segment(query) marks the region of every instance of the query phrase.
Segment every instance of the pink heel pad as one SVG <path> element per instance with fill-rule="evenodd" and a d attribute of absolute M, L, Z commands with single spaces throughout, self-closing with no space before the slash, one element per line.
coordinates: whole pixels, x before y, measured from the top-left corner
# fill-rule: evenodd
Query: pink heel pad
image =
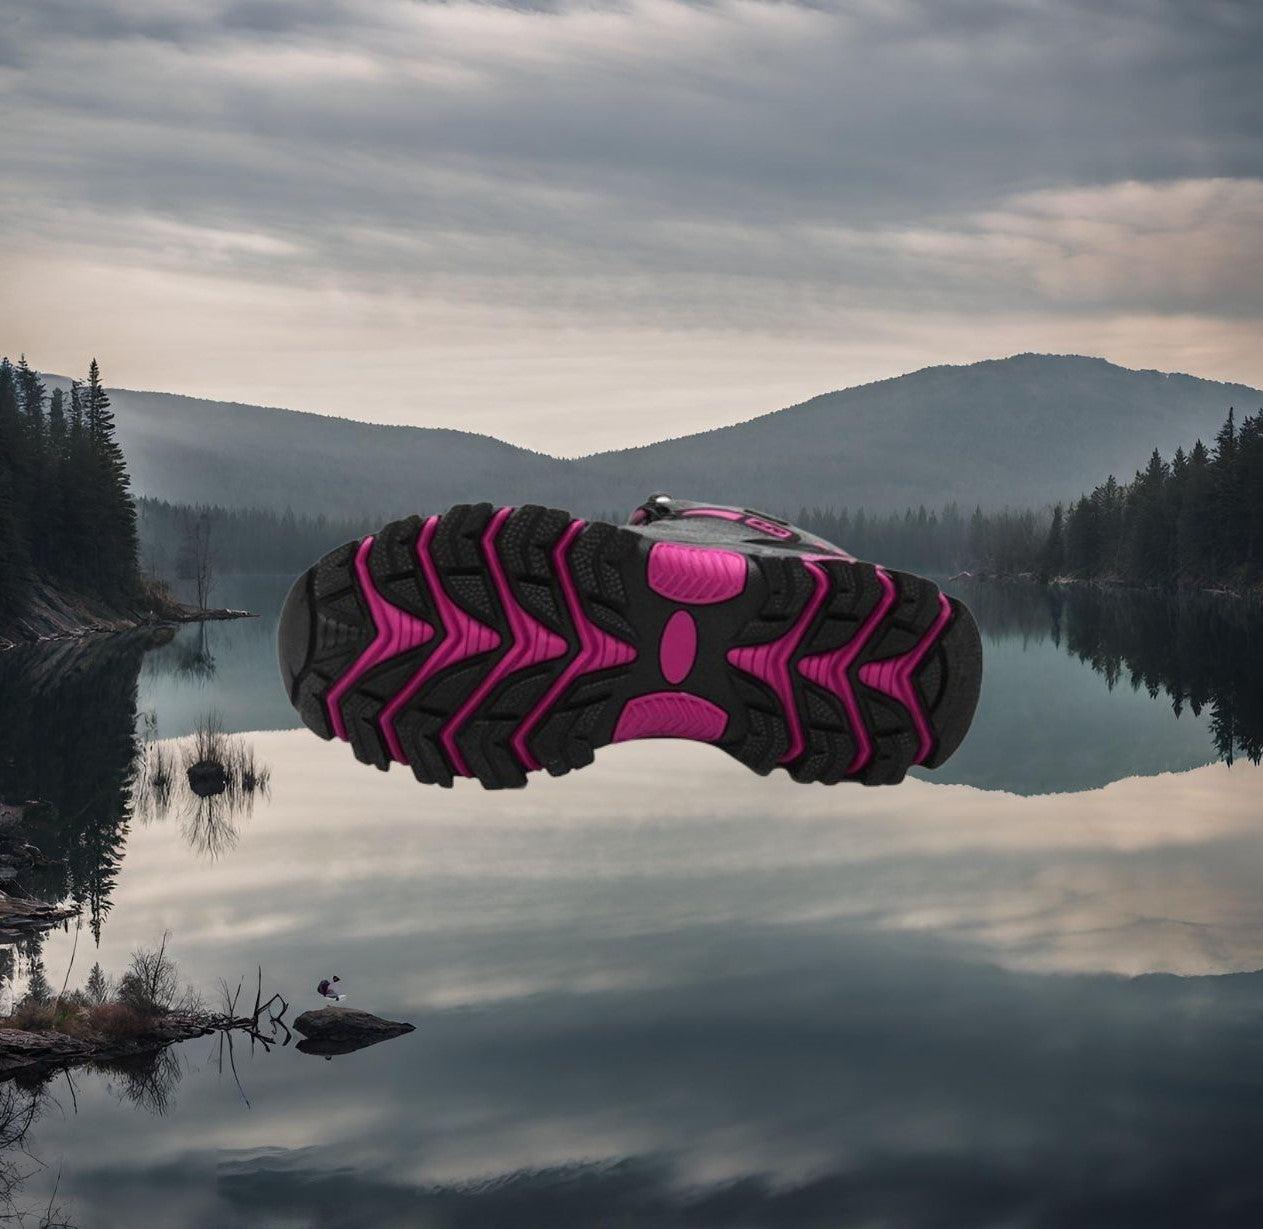
<path fill-rule="evenodd" d="M 686 692 L 656 692 L 642 695 L 629 700 L 620 714 L 612 741 L 619 742 L 645 738 L 680 738 L 712 743 L 722 736 L 729 720 L 726 711 L 702 697 Z"/>
<path fill-rule="evenodd" d="M 694 605 L 712 604 L 734 598 L 743 592 L 747 578 L 747 562 L 743 555 L 727 550 L 661 542 L 652 546 L 649 556 L 647 577 L 650 588 L 666 599 Z"/>

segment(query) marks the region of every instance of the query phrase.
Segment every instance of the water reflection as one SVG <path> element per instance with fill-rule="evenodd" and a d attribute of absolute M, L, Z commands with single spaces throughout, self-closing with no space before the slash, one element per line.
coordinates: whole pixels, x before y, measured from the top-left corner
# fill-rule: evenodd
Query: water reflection
<path fill-rule="evenodd" d="M 252 814 L 256 798 L 269 798 L 271 769 L 257 758 L 253 744 L 240 736 L 225 734 L 218 711 L 210 710 L 191 736 L 175 747 L 157 739 L 157 714 L 145 714 L 142 721 L 144 733 L 133 771 L 136 815 L 145 823 L 163 821 L 173 814 L 177 817 L 186 841 L 193 850 L 214 859 L 237 847 L 240 821 Z"/>
<path fill-rule="evenodd" d="M 43 805 L 27 810 L 26 824 L 30 840 L 49 861 L 33 869 L 22 885 L 30 896 L 49 901 L 69 900 L 87 912 L 94 935 L 98 936 L 119 872 L 130 820 L 139 670 L 145 652 L 166 637 L 148 633 L 63 642 L 51 647 L 0 653 L 0 690 L 6 716 L 0 747 L 0 801 L 39 800 Z"/>
<path fill-rule="evenodd" d="M 1102 676 L 1111 689 L 1124 683 L 1154 699 L 1164 695 L 1177 716 L 1186 708 L 1197 716 L 1207 708 L 1214 752 L 1228 763 L 1239 756 L 1258 764 L 1263 754 L 1263 607 L 1246 600 L 1206 593 L 1172 596 L 1082 585 L 1050 586 L 1016 583 L 969 583 L 957 587 L 978 615 L 985 633 L 993 639 L 1020 638 L 1027 643 L 1049 640 Z"/>
<path fill-rule="evenodd" d="M 212 1039 L 181 1046 L 162 1070 L 78 1072 L 26 1136 L 44 1165 L 26 1180 L 26 1202 L 42 1209 L 52 1192 L 81 1225 L 297 1223 L 694 1226 L 954 1225 L 1239 1226 L 1263 1219 L 1255 1140 L 1263 1136 L 1263 848 L 1259 620 L 1245 604 L 989 585 L 968 593 L 989 641 L 980 723 L 949 767 L 965 785 L 912 780 L 895 790 L 800 788 L 756 777 L 711 749 L 666 743 L 612 747 L 587 771 L 509 795 L 419 790 L 406 773 L 374 774 L 292 724 L 273 671 L 270 619 L 206 629 L 213 676 L 179 666 L 189 628 L 161 647 L 136 637 L 0 657 L 0 696 L 22 716 L 0 750 L 0 799 L 45 798 L 37 841 L 67 861 L 31 871 L 30 895 L 82 901 L 106 969 L 168 929 L 185 978 L 202 987 L 261 962 L 297 1011 L 319 1004 L 311 987 L 332 967 L 347 975 L 355 1005 L 417 1023 L 417 1033 L 325 1063 L 286 1047 L 253 1056 L 241 1045 L 221 1076 Z M 180 810 L 256 788 L 264 764 L 276 785 L 266 812 L 191 851 Z M 187 778 L 209 744 L 237 766 L 203 797 Z M 54 983 L 71 963 L 75 934 L 51 932 L 41 954 Z M 248 737 L 255 768 L 223 751 L 237 733 Z"/>
<path fill-rule="evenodd" d="M 249 825 L 236 855 L 212 869 L 189 859 L 170 826 L 138 829 L 129 852 L 127 884 L 101 944 L 105 961 L 170 923 L 186 975 L 203 983 L 251 959 L 281 971 L 297 1009 L 325 966 L 353 974 L 356 1004 L 417 1023 L 417 1033 L 327 1064 L 281 1049 L 243 1069 L 250 1115 L 196 1044 L 184 1049 L 191 1068 L 161 1125 L 81 1086 L 79 1118 L 41 1123 L 40 1145 L 50 1156 L 92 1140 L 92 1163 L 66 1166 L 65 1194 L 106 1224 L 139 1207 L 158 1223 L 315 1222 L 332 1192 L 366 1224 L 544 1225 L 565 1224 L 818 1226 L 832 1223 L 1096 1225 L 1244 1225 L 1263 1206 L 1253 1141 L 1263 1129 L 1263 976 L 1263 953 L 1263 839 L 1257 805 L 1263 770 L 1240 762 L 1059 797 L 1030 798 L 915 782 L 888 791 L 786 790 L 701 747 L 624 745 L 582 774 L 494 800 L 474 788 L 421 794 L 402 773 L 375 776 L 368 806 L 360 766 L 297 731 L 257 736 L 278 785 L 266 822 Z M 58 935 L 45 953 L 51 968 L 65 957 Z"/>
<path fill-rule="evenodd" d="M 138 679 L 146 656 L 170 648 L 171 632 L 148 632 L 61 642 L 49 647 L 0 653 L 0 691 L 7 720 L 0 746 L 0 802 L 24 804 L 22 835 L 40 854 L 8 889 L 45 902 L 69 902 L 85 912 L 97 941 L 118 879 L 134 815 L 151 822 L 175 814 L 191 847 L 214 857 L 236 845 L 238 824 L 268 792 L 269 772 L 245 738 L 225 735 L 217 715 L 204 713 L 190 741 L 178 747 L 157 740 L 157 714 L 149 713 L 138 723 Z M 197 766 L 221 766 L 222 788 L 198 788 Z"/>

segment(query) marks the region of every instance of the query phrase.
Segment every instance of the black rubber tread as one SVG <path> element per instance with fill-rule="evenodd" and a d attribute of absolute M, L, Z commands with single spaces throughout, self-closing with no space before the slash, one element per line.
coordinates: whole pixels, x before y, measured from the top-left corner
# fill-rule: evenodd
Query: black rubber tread
<path fill-rule="evenodd" d="M 981 636 L 975 620 L 967 606 L 955 599 L 949 599 L 952 607 L 952 619 L 919 673 L 919 686 L 936 739 L 935 747 L 922 766 L 931 769 L 939 767 L 956 751 L 968 731 L 979 700 L 983 673 Z"/>
<path fill-rule="evenodd" d="M 528 742 L 533 753 L 550 775 L 558 776 L 591 763 L 597 747 L 611 741 L 622 703 L 613 701 L 630 693 L 631 666 L 609 668 L 580 676 L 551 706 Z M 628 585 L 638 582 L 642 565 L 639 535 L 619 527 L 599 522 L 584 527 L 575 538 L 568 555 L 569 570 L 581 608 L 591 623 L 625 643 L 638 648 L 641 638 L 629 616 Z M 573 651 L 578 649 L 578 633 L 567 623 Z M 569 663 L 570 656 L 558 663 L 559 670 Z"/>
<path fill-rule="evenodd" d="M 600 522 L 580 527 L 563 511 L 528 505 L 499 515 L 494 561 L 518 606 L 567 645 L 563 655 L 504 673 L 457 730 L 454 743 L 465 768 L 489 789 L 525 785 L 527 772 L 513 745 L 514 734 L 581 649 L 554 556 L 565 534 L 573 534 L 565 560 L 574 595 L 589 623 L 638 650 L 634 661 L 577 676 L 553 699 L 524 744 L 541 767 L 556 776 L 591 763 L 597 748 L 609 742 L 629 698 L 672 688 L 661 676 L 657 651 L 667 619 L 681 607 L 649 589 L 645 573 L 653 536 Z M 749 581 L 741 594 L 716 605 L 691 605 L 699 646 L 692 672 L 680 686 L 723 706 L 730 719 L 719 746 L 761 775 L 783 765 L 796 781 L 833 783 L 846 778 L 859 744 L 840 698 L 800 674 L 801 659 L 849 644 L 886 592 L 876 566 L 761 551 L 750 554 Z M 439 734 L 513 647 L 512 627 L 487 555 L 487 533 L 497 510 L 485 503 L 455 506 L 438 519 L 428 540 L 433 573 L 450 601 L 499 636 L 498 646 L 434 672 L 396 715 L 393 731 L 417 780 L 449 787 L 458 767 L 446 754 Z M 287 598 L 280 621 L 280 660 L 286 687 L 305 724 L 326 739 L 333 735 L 326 706 L 328 690 L 374 642 L 376 630 L 355 572 L 356 542 L 332 551 L 297 581 Z M 384 769 L 391 760 L 380 726 L 381 711 L 412 679 L 443 641 L 442 618 L 417 554 L 425 521 L 414 516 L 388 525 L 374 535 L 366 566 L 380 596 L 437 630 L 425 643 L 365 670 L 342 700 L 341 717 L 356 757 Z M 854 779 L 870 785 L 900 781 L 920 750 L 915 721 L 901 703 L 859 680 L 862 665 L 906 654 L 922 642 L 942 612 L 935 585 L 905 573 L 888 572 L 896 598 L 849 667 L 850 684 L 873 751 Z M 934 737 L 925 766 L 941 765 L 964 737 L 978 699 L 982 644 L 967 608 L 953 601 L 950 621 L 921 661 L 913 681 Z M 789 676 L 804 749 L 792 764 L 780 765 L 790 742 L 790 724 L 774 689 L 726 660 L 731 648 L 777 641 L 794 627 L 811 601 L 822 571 L 828 586 L 789 661 Z"/>
<path fill-rule="evenodd" d="M 291 701 L 307 726 L 325 740 L 334 737 L 324 704 L 324 695 L 341 674 L 345 672 L 373 639 L 373 625 L 354 579 L 353 569 L 358 543 L 348 543 L 328 553 L 292 587 L 282 611 L 282 628 L 289 627 L 291 634 L 280 641 L 282 672 L 289 688 Z"/>
<path fill-rule="evenodd" d="M 859 747 L 846 710 L 838 697 L 807 679 L 795 668 L 792 673 L 802 690 L 801 711 L 806 751 L 788 770 L 795 780 L 804 783 L 816 781 L 831 785 L 844 779 Z M 812 627 L 808 628 L 795 660 L 836 650 L 851 642 L 881 600 L 882 592 L 875 567 L 871 564 L 822 561 L 817 565 L 826 573 L 830 588 Z M 855 688 L 855 666 L 851 669 L 851 684 Z"/>

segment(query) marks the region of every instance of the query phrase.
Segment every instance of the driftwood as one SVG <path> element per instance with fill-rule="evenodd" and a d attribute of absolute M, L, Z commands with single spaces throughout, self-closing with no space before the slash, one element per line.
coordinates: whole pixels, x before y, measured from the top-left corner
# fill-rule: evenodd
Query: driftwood
<path fill-rule="evenodd" d="M 112 1038 L 98 1032 L 78 1037 L 50 1030 L 33 1031 L 0 1028 L 0 1082 L 18 1075 L 72 1068 L 89 1063 L 111 1063 L 163 1050 L 172 1045 L 198 1037 L 219 1034 L 221 1049 L 221 1069 L 225 1037 L 231 1070 L 236 1079 L 232 1050 L 233 1033 L 242 1034 L 270 1049 L 273 1044 L 288 1045 L 293 1036 L 282 1020 L 289 1006 L 279 993 L 264 1001 L 261 994 L 262 976 L 259 968 L 254 1006 L 247 1014 L 237 1009 L 243 983 L 230 993 L 223 982 L 226 1009 L 222 1012 L 192 1011 L 155 1012 L 142 1033 L 129 1038 Z"/>

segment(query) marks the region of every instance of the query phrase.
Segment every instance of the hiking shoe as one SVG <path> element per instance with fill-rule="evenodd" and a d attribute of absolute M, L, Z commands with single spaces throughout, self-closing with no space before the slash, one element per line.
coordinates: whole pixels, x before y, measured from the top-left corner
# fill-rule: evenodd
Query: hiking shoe
<path fill-rule="evenodd" d="M 982 665 L 979 633 L 967 608 L 925 579 L 856 560 L 843 550 L 766 513 L 673 500 L 665 495 L 648 499 L 623 526 L 582 520 L 542 506 L 457 505 L 441 516 L 412 517 L 329 553 L 295 582 L 285 602 L 279 623 L 279 657 L 287 693 L 306 725 L 322 737 L 349 741 L 358 759 L 381 769 L 405 762 L 421 782 L 450 786 L 455 776 L 475 777 L 487 788 L 520 787 L 537 768 L 559 775 L 592 762 L 596 748 L 615 742 L 668 736 L 715 744 L 761 775 L 783 766 L 796 781 L 896 783 L 911 765 L 938 767 L 966 734 L 978 697 Z"/>

